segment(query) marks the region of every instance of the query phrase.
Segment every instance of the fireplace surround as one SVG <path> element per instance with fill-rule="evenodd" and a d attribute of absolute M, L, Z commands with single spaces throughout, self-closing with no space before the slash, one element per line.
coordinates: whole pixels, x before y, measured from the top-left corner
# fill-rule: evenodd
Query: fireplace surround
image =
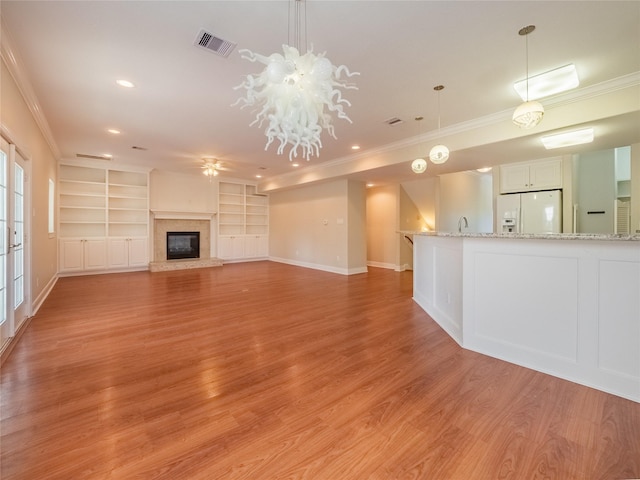
<path fill-rule="evenodd" d="M 158 211 L 152 210 L 153 217 L 153 260 L 150 264 L 150 271 L 154 272 L 161 271 L 222 266 L 222 261 L 211 254 L 215 249 L 212 243 L 212 231 L 215 227 L 213 220 L 215 213 L 196 213 L 180 212 Z M 167 251 L 167 232 L 197 232 L 199 236 L 199 258 L 181 258 L 168 260 Z"/>

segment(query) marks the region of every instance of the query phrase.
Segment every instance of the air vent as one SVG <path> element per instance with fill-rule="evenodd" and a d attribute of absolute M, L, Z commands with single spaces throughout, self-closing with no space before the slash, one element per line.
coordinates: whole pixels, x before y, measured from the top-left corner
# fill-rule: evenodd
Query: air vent
<path fill-rule="evenodd" d="M 224 57 L 228 57 L 237 44 L 224 40 L 201 28 L 194 42 L 194 45 L 208 50 Z"/>
<path fill-rule="evenodd" d="M 110 160 L 110 158 L 104 156 L 87 154 L 76 153 L 76 157 L 81 158 L 89 159 L 104 160 Z"/>
<path fill-rule="evenodd" d="M 131 147 L 132 149 L 137 150 L 143 151 L 147 151 L 147 148 L 145 147 L 137 146 L 135 145 Z"/>
<path fill-rule="evenodd" d="M 403 123 L 403 120 L 400 119 L 396 117 L 395 117 L 385 120 L 385 123 L 392 126 L 397 125 Z"/>

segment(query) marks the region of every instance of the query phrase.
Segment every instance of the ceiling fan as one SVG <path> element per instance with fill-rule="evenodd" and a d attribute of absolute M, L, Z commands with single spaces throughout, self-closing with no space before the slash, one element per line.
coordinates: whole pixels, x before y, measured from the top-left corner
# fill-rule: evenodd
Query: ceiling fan
<path fill-rule="evenodd" d="M 211 177 L 218 176 L 219 172 L 224 170 L 224 168 L 219 160 L 212 158 L 204 158 L 201 167 L 204 175 Z"/>

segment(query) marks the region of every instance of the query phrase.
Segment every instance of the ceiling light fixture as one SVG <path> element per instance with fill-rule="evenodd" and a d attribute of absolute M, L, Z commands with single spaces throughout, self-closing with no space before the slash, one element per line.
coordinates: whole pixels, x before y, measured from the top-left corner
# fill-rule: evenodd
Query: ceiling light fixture
<path fill-rule="evenodd" d="M 477 172 L 482 173 L 486 173 L 492 170 L 492 167 L 482 167 L 477 169 Z"/>
<path fill-rule="evenodd" d="M 527 90 L 527 79 L 519 81 L 514 84 L 514 88 L 517 92 L 523 101 L 527 101 L 527 93 L 529 100 L 535 100 L 553 95 L 570 90 L 579 86 L 579 80 L 576 69 L 574 64 L 570 64 L 533 76 L 528 79 L 528 93 Z"/>
<path fill-rule="evenodd" d="M 220 167 L 220 163 L 216 161 L 208 160 L 210 159 L 205 159 L 202 167 L 204 175 L 209 177 L 210 181 L 212 177 L 218 176 Z"/>
<path fill-rule="evenodd" d="M 107 130 L 110 133 L 116 135 L 121 133 L 121 131 L 113 128 L 111 128 Z"/>
<path fill-rule="evenodd" d="M 529 129 L 534 127 L 540 123 L 544 114 L 544 108 L 540 103 L 529 98 L 529 82 L 528 47 L 528 35 L 535 30 L 535 25 L 530 25 L 520 29 L 518 34 L 525 37 L 526 49 L 526 98 L 525 102 L 517 107 L 513 114 L 512 120 L 514 124 L 524 129 Z"/>
<path fill-rule="evenodd" d="M 594 138 L 594 129 L 590 127 L 577 130 L 569 131 L 550 135 L 542 136 L 541 140 L 545 148 L 548 149 L 560 148 L 565 147 L 593 142 Z"/>
<path fill-rule="evenodd" d="M 133 83 L 127 80 L 121 79 L 117 80 L 116 79 L 116 83 L 121 86 L 127 88 L 134 88 L 135 86 Z"/>
<path fill-rule="evenodd" d="M 247 75 L 245 81 L 233 89 L 246 89 L 246 96 L 238 99 L 232 106 L 240 104 L 241 108 L 248 107 L 257 107 L 258 113 L 250 126 L 267 124 L 265 131 L 267 139 L 265 151 L 276 138 L 280 143 L 277 150 L 278 155 L 283 154 L 285 146 L 290 145 L 289 161 L 298 156 L 298 149 L 307 161 L 311 155 L 319 156 L 319 151 L 322 146 L 320 135 L 325 129 L 332 138 L 336 138 L 330 113 L 335 112 L 338 118 L 352 122 L 345 112 L 343 106 L 351 106 L 350 102 L 342 97 L 341 89 L 358 89 L 355 85 L 345 82 L 343 78 L 360 74 L 356 72 L 351 73 L 345 65 L 334 66 L 324 53 L 316 55 L 309 49 L 301 56 L 301 46 L 306 46 L 306 31 L 302 31 L 306 24 L 306 7 L 301 0 L 291 0 L 289 7 L 293 12 L 293 36 L 289 25 L 288 45 L 283 45 L 283 54 L 276 53 L 266 56 L 255 53 L 247 49 L 240 50 L 241 57 L 252 62 L 258 61 L 266 66 L 259 75 Z M 304 44 L 301 40 L 304 35 Z"/>
<path fill-rule="evenodd" d="M 431 149 L 429 154 L 429 158 L 433 164 L 440 164 L 444 163 L 448 160 L 449 156 L 449 150 L 446 146 L 442 144 L 438 144 Z M 440 137 L 440 129 L 441 125 L 440 112 L 440 92 L 444 89 L 444 85 L 438 85 L 433 88 L 438 94 L 438 137 Z"/>

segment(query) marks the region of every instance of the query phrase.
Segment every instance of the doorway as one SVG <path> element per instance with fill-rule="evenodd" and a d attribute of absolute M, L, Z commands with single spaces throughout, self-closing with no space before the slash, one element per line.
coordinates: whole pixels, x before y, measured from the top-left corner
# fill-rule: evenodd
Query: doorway
<path fill-rule="evenodd" d="M 15 335 L 16 331 L 29 316 L 28 297 L 28 287 L 26 261 L 27 218 L 25 214 L 27 203 L 27 163 L 12 144 L 1 139 L 0 148 L 0 347 L 4 347 L 8 340 Z"/>

